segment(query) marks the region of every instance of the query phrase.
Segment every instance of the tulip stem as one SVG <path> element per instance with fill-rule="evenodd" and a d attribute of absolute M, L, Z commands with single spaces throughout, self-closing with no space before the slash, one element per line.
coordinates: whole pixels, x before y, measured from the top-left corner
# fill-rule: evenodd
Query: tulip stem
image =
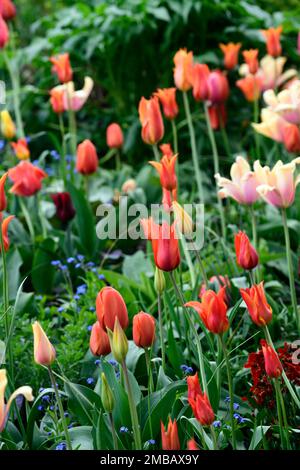
<path fill-rule="evenodd" d="M 178 136 L 176 124 L 174 119 L 172 119 L 171 122 L 173 137 L 173 149 L 175 154 L 179 153 L 178 152 Z"/>
<path fill-rule="evenodd" d="M 116 432 L 115 428 L 114 421 L 112 413 L 109 413 L 109 417 L 111 426 L 113 441 L 114 451 L 118 450 L 118 441 Z"/>
<path fill-rule="evenodd" d="M 66 149 L 65 134 L 65 130 L 63 118 L 62 113 L 58 114 L 59 121 L 59 125 L 61 136 L 61 142 L 62 140 L 61 149 L 61 154 L 60 158 L 61 158 L 60 164 L 61 168 L 61 175 L 64 182 L 66 185 L 66 173 L 67 175 L 66 166 L 66 156 L 67 152 Z"/>
<path fill-rule="evenodd" d="M 69 123 L 70 145 L 72 157 L 70 164 L 70 177 L 72 183 L 74 180 L 74 162 L 76 157 L 77 149 L 77 130 L 75 113 L 73 109 L 72 108 L 72 101 L 69 92 L 67 93 L 68 97 L 68 113 Z"/>
<path fill-rule="evenodd" d="M 280 394 L 280 387 L 277 380 L 275 378 L 274 381 L 274 385 L 276 397 L 276 403 L 278 419 L 279 423 L 278 428 L 279 426 L 280 438 L 281 442 L 282 450 L 286 450 L 288 448 L 285 444 L 284 431 L 284 427 L 282 413 L 280 399 L 279 392 Z"/>
<path fill-rule="evenodd" d="M 199 264 L 201 274 L 203 282 L 205 283 L 206 289 L 210 288 L 209 287 L 209 284 L 205 269 L 201 258 L 200 252 L 198 251 L 196 246 L 194 242 L 193 243 L 193 248 L 195 252 L 197 260 Z"/>
<path fill-rule="evenodd" d="M 155 145 L 152 145 L 152 147 L 154 155 L 155 160 L 158 162 L 160 161 L 160 154 L 158 149 L 157 144 L 153 144 Z"/>
<path fill-rule="evenodd" d="M 32 242 L 34 245 L 35 239 L 35 234 L 33 225 L 31 221 L 31 218 L 25 203 L 23 200 L 22 196 L 20 196 L 19 199 L 20 204 L 26 223 L 28 227 Z"/>
<path fill-rule="evenodd" d="M 258 123 L 259 121 L 259 98 L 258 98 L 254 100 L 253 105 L 253 117 L 254 123 Z M 259 159 L 260 157 L 260 136 L 258 132 L 253 129 L 254 133 L 255 142 L 256 150 L 256 158 Z"/>
<path fill-rule="evenodd" d="M 300 318 L 297 303 L 296 291 L 295 284 L 293 266 L 292 258 L 291 253 L 290 238 L 288 226 L 287 221 L 287 217 L 286 210 L 284 207 L 282 210 L 282 216 L 286 248 L 286 255 L 288 267 L 291 296 L 292 304 L 295 317 L 296 315 L 296 321 L 299 332 L 300 330 Z"/>
<path fill-rule="evenodd" d="M 159 293 L 157 298 L 158 308 L 158 316 L 159 322 L 160 342 L 161 347 L 162 363 L 162 367 L 165 372 L 165 347 L 163 333 L 163 329 L 162 312 L 162 308 L 161 297 Z"/>
<path fill-rule="evenodd" d="M 219 159 L 217 147 L 215 138 L 213 130 L 211 126 L 207 103 L 205 101 L 204 106 L 205 116 L 208 134 L 212 150 L 213 155 L 214 169 L 214 173 L 217 174 L 219 173 Z M 222 237 L 226 240 L 226 228 L 224 211 L 221 199 L 218 195 L 218 187 L 216 181 L 216 186 L 217 198 L 220 216 L 221 222 L 221 227 Z"/>
<path fill-rule="evenodd" d="M 289 436 L 289 427 L 287 419 L 286 410 L 282 392 L 281 389 L 280 382 L 278 379 L 274 379 L 275 385 L 275 389 L 277 386 L 279 400 L 282 412 L 282 415 L 285 433 L 286 436 L 287 450 L 291 450 L 291 446 Z"/>
<path fill-rule="evenodd" d="M 251 217 L 252 231 L 252 239 L 254 248 L 257 252 L 258 247 L 257 232 L 257 228 L 255 212 L 253 204 L 249 206 L 250 210 Z M 258 265 L 256 273 L 254 271 L 254 279 L 255 277 L 255 273 L 256 275 L 258 282 L 260 282 L 260 268 Z"/>
<path fill-rule="evenodd" d="M 190 253 L 187 247 L 187 244 L 184 235 L 182 235 L 181 237 L 180 235 L 180 240 L 184 254 L 189 271 L 191 280 L 192 287 L 193 289 L 196 283 L 196 278 L 194 266 L 191 258 Z"/>
<path fill-rule="evenodd" d="M 116 171 L 118 171 L 119 172 L 121 168 L 121 159 L 120 150 L 118 149 L 117 148 L 115 152 L 116 166 Z"/>
<path fill-rule="evenodd" d="M 54 390 L 55 395 L 60 415 L 65 436 L 66 442 L 67 450 L 72 450 L 72 446 L 70 436 L 68 430 L 67 424 L 65 418 L 64 411 L 58 388 L 56 382 L 51 366 L 49 364 L 48 369 L 48 370 L 53 390 Z"/>
<path fill-rule="evenodd" d="M 213 425 L 210 425 L 210 429 L 213 443 L 213 450 L 218 450 L 217 436 L 216 435 L 215 429 Z"/>
<path fill-rule="evenodd" d="M 232 153 L 230 147 L 226 130 L 224 121 L 222 115 L 222 114 L 218 109 L 218 116 L 220 124 L 220 128 L 224 146 L 226 153 L 230 160 L 231 160 L 232 156 Z"/>
<path fill-rule="evenodd" d="M 235 431 L 234 410 L 234 404 L 233 399 L 234 401 L 233 388 L 232 377 L 230 363 L 225 342 L 223 336 L 221 336 L 221 343 L 223 351 L 223 353 L 226 365 L 228 382 L 229 397 L 230 401 L 229 403 L 230 413 L 231 422 L 232 434 L 232 444 L 233 450 L 236 450 L 236 438 Z"/>
<path fill-rule="evenodd" d="M 187 92 L 183 92 L 183 99 L 185 111 L 186 116 L 189 129 L 191 147 L 193 163 L 198 190 L 200 204 L 204 202 L 203 188 L 202 183 L 202 179 L 200 170 L 199 166 L 197 149 L 196 142 L 195 133 L 193 124 L 192 119 L 189 103 Z"/>
<path fill-rule="evenodd" d="M 137 450 L 141 450 L 142 448 L 140 431 L 138 417 L 131 386 L 130 383 L 127 366 L 126 367 L 126 363 L 123 359 L 122 366 L 127 392 L 130 411 L 133 430 L 133 433 L 135 445 L 135 449 Z"/>
<path fill-rule="evenodd" d="M 151 415 L 151 411 L 150 396 L 153 391 L 154 387 L 152 374 L 151 365 L 151 360 L 148 348 L 144 348 L 148 377 L 148 386 L 147 395 L 148 413 L 149 425 L 151 438 L 153 437 L 153 433 Z"/>
<path fill-rule="evenodd" d="M 4 48 L 2 51 L 4 59 L 10 78 L 13 90 L 13 95 L 14 111 L 16 120 L 17 128 L 17 133 L 19 138 L 23 138 L 25 137 L 22 118 L 20 108 L 20 102 L 19 97 L 20 91 L 19 72 L 17 66 L 13 69 L 12 65 L 10 61 Z"/>

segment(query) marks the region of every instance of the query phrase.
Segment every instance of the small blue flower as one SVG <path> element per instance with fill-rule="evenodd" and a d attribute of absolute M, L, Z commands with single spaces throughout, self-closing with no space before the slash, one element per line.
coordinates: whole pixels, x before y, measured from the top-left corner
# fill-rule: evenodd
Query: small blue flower
<path fill-rule="evenodd" d="M 51 149 L 50 154 L 54 160 L 59 160 L 60 158 L 60 154 L 56 151 L 58 150 L 52 150 Z"/>
<path fill-rule="evenodd" d="M 87 378 L 86 382 L 90 385 L 94 383 L 94 378 L 90 377 L 88 378 Z"/>
<path fill-rule="evenodd" d="M 53 434 L 53 430 L 49 431 L 47 433 L 48 437 L 49 436 Z"/>
<path fill-rule="evenodd" d="M 57 311 L 60 313 L 64 311 L 65 310 L 65 306 L 61 306 L 57 308 Z"/>
<path fill-rule="evenodd" d="M 117 371 L 115 373 L 116 378 L 119 379 L 120 377 L 120 373 L 121 372 Z"/>
<path fill-rule="evenodd" d="M 76 294 L 75 293 L 74 298 L 75 300 L 79 300 L 80 298 L 80 296 Z"/>
<path fill-rule="evenodd" d="M 48 176 L 53 176 L 55 174 L 54 170 L 50 167 L 46 167 L 45 170 Z"/>
<path fill-rule="evenodd" d="M 221 426 L 221 421 L 219 420 L 217 420 L 213 422 L 213 426 L 216 428 L 220 428 Z"/>
<path fill-rule="evenodd" d="M 74 262 L 75 260 L 75 258 L 73 257 L 68 257 L 67 259 L 67 263 L 69 263 L 69 264 Z"/>
<path fill-rule="evenodd" d="M 43 411 L 44 409 L 43 405 L 39 405 L 38 408 L 39 411 Z"/>
<path fill-rule="evenodd" d="M 61 271 L 67 271 L 68 269 L 69 268 L 65 265 L 60 265 L 59 268 Z"/>
<path fill-rule="evenodd" d="M 150 445 L 155 445 L 156 441 L 153 439 L 151 439 L 146 442 Z"/>
<path fill-rule="evenodd" d="M 39 394 L 43 392 L 44 390 L 44 388 L 42 387 L 40 388 L 39 389 Z"/>
<path fill-rule="evenodd" d="M 89 325 L 87 328 L 88 331 L 91 331 L 92 329 L 92 325 Z"/>
<path fill-rule="evenodd" d="M 78 253 L 77 258 L 79 261 L 83 261 L 84 260 L 84 256 L 81 254 L 79 254 Z"/>
<path fill-rule="evenodd" d="M 35 160 L 33 160 L 32 163 L 34 166 L 39 166 L 39 160 L 37 159 Z"/>
<path fill-rule="evenodd" d="M 108 361 L 110 365 L 111 364 L 113 367 L 117 366 L 118 363 L 116 363 L 118 362 L 113 359 L 111 359 Z"/>
<path fill-rule="evenodd" d="M 73 423 L 71 423 L 68 425 L 68 429 L 74 428 L 73 427 Z"/>
<path fill-rule="evenodd" d="M 87 290 L 87 285 L 85 284 L 81 284 L 83 285 L 78 286 L 76 292 L 77 295 L 83 295 L 85 294 Z"/>
<path fill-rule="evenodd" d="M 30 144 L 31 139 L 32 138 L 28 136 L 26 137 L 25 138 L 25 139 L 28 145 L 29 142 Z"/>
<path fill-rule="evenodd" d="M 234 403 L 233 406 L 234 410 L 238 410 L 240 407 L 241 406 L 237 403 Z"/>
<path fill-rule="evenodd" d="M 65 158 L 67 162 L 71 162 L 73 160 L 73 156 L 68 154 L 68 156 L 67 154 Z"/>
<path fill-rule="evenodd" d="M 193 368 L 183 364 L 183 365 L 180 366 L 181 370 L 186 374 L 192 374 L 193 372 Z"/>
<path fill-rule="evenodd" d="M 105 280 L 105 276 L 103 274 L 99 274 L 98 277 L 99 280 Z"/>
<path fill-rule="evenodd" d="M 50 400 L 50 396 L 49 395 L 45 395 L 42 397 L 42 401 L 47 402 L 51 401 Z"/>
<path fill-rule="evenodd" d="M 120 432 L 123 433 L 128 433 L 128 431 L 129 431 L 127 427 L 123 426 L 120 427 Z"/>
<path fill-rule="evenodd" d="M 81 268 L 81 263 L 77 263 L 75 266 L 76 269 Z"/>
<path fill-rule="evenodd" d="M 51 260 L 51 265 L 54 266 L 60 266 L 61 264 L 62 263 L 58 260 L 53 260 L 52 262 Z"/>
<path fill-rule="evenodd" d="M 225 403 L 230 403 L 230 398 L 231 397 L 227 396 L 226 397 L 224 400 Z"/>
<path fill-rule="evenodd" d="M 42 300 L 43 296 L 41 295 L 36 295 L 35 298 L 37 301 Z"/>
<path fill-rule="evenodd" d="M 94 362 L 96 366 L 99 366 L 101 363 L 100 359 L 96 359 L 98 360 L 94 360 L 96 361 Z"/>
<path fill-rule="evenodd" d="M 0 140 L 0 151 L 2 151 L 5 147 L 5 141 L 4 140 Z"/>
<path fill-rule="evenodd" d="M 97 272 L 97 268 L 95 267 L 90 270 L 95 273 Z"/>
<path fill-rule="evenodd" d="M 66 417 L 70 416 L 69 415 L 69 414 L 66 410 L 64 413 L 65 418 Z"/>
<path fill-rule="evenodd" d="M 49 408 L 52 412 L 55 408 L 54 404 L 53 406 L 52 404 Z"/>
<path fill-rule="evenodd" d="M 89 267 L 94 267 L 95 265 L 95 263 L 91 261 L 87 263 L 86 266 Z"/>
<path fill-rule="evenodd" d="M 55 450 L 61 451 L 66 450 L 67 446 L 66 448 L 66 443 L 64 442 L 62 442 L 58 444 L 55 448 Z"/>
<path fill-rule="evenodd" d="M 90 308 L 89 306 L 89 311 L 94 312 L 95 311 L 95 307 L 91 306 Z"/>

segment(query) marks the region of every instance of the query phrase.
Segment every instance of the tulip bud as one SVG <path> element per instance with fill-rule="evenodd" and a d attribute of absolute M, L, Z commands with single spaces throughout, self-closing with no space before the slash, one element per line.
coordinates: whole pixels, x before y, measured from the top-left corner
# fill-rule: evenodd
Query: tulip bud
<path fill-rule="evenodd" d="M 266 43 L 268 55 L 275 57 L 281 56 L 280 55 L 282 50 L 280 42 L 280 37 L 282 30 L 282 26 L 278 26 L 277 28 L 270 28 L 267 30 L 263 30 L 261 31 L 265 38 L 267 43 L 267 45 Z"/>
<path fill-rule="evenodd" d="M 106 142 L 108 147 L 118 149 L 123 146 L 124 140 L 123 133 L 121 128 L 119 124 L 115 123 L 111 123 L 107 128 L 106 133 Z"/>
<path fill-rule="evenodd" d="M 286 126 L 285 126 L 283 130 L 283 142 L 288 152 L 292 152 L 295 153 L 300 152 L 300 131 L 297 125 L 295 124 L 290 124 Z"/>
<path fill-rule="evenodd" d="M 9 40 L 9 33 L 8 26 L 0 14 L 0 49 L 2 49 L 5 47 Z"/>
<path fill-rule="evenodd" d="M 17 158 L 21 160 L 26 160 L 30 158 L 30 151 L 26 139 L 22 138 L 23 139 L 20 139 L 16 142 L 11 142 L 11 147 L 12 147 Z"/>
<path fill-rule="evenodd" d="M 265 340 L 261 340 L 261 344 L 265 362 L 265 368 L 267 375 L 271 378 L 277 378 L 281 376 L 282 374 L 283 368 L 278 356 L 276 352 Z"/>
<path fill-rule="evenodd" d="M 8 237 L 8 227 L 10 223 L 14 218 L 16 216 L 12 215 L 11 215 L 7 217 L 2 221 L 2 215 L 0 212 L 0 217 L 2 233 L 3 243 L 5 252 L 8 251 L 10 245 L 10 241 Z M 1 248 L 0 246 L 0 250 L 1 252 Z"/>
<path fill-rule="evenodd" d="M 133 317 L 133 339 L 135 343 L 138 347 L 147 348 L 151 347 L 155 339 L 155 319 L 149 314 L 144 312 L 140 312 Z"/>
<path fill-rule="evenodd" d="M 194 449 L 195 451 L 199 450 L 199 447 L 198 447 L 196 442 L 194 438 L 190 439 L 187 443 L 187 450 L 193 451 Z"/>
<path fill-rule="evenodd" d="M 51 197 L 55 205 L 56 209 L 56 217 L 64 223 L 66 223 L 74 218 L 75 214 L 75 210 L 73 206 L 70 194 L 67 192 L 62 192 L 60 193 L 52 194 Z"/>
<path fill-rule="evenodd" d="M 209 93 L 208 84 L 208 78 L 210 74 L 209 67 L 205 64 L 196 63 L 193 68 L 193 96 L 196 101 L 207 101 Z"/>
<path fill-rule="evenodd" d="M 102 371 L 101 376 L 101 399 L 104 410 L 108 413 L 112 413 L 113 409 L 114 409 L 115 403 L 114 397 L 111 389 L 107 381 L 105 374 Z"/>
<path fill-rule="evenodd" d="M 175 66 L 173 70 L 174 74 L 174 81 L 177 88 L 182 91 L 187 91 L 192 88 L 193 58 L 193 52 L 189 52 L 185 49 L 181 49 L 177 51 L 173 59 Z"/>
<path fill-rule="evenodd" d="M 133 179 L 128 179 L 123 183 L 122 188 L 121 187 L 122 192 L 127 194 L 134 191 L 136 189 L 137 185 L 136 181 Z"/>
<path fill-rule="evenodd" d="M 77 146 L 77 153 L 76 168 L 78 172 L 83 174 L 88 175 L 92 174 L 96 172 L 98 167 L 98 159 L 96 149 L 92 142 L 87 139 Z"/>
<path fill-rule="evenodd" d="M 179 440 L 177 424 L 176 420 L 172 421 L 170 417 L 169 418 L 169 422 L 166 430 L 164 426 L 164 425 L 161 421 L 161 428 L 162 448 L 164 450 L 180 450 L 180 444 Z"/>
<path fill-rule="evenodd" d="M 113 330 L 115 323 L 115 319 L 118 318 L 121 327 L 125 329 L 128 325 L 128 317 L 127 308 L 123 298 L 119 292 L 113 288 L 109 286 L 104 286 L 100 291 L 97 296 L 96 301 L 96 307 L 97 317 L 99 322 L 104 330 L 107 328 Z"/>
<path fill-rule="evenodd" d="M 58 78 L 61 83 L 67 83 L 71 81 L 73 76 L 73 73 L 68 53 L 64 53 L 59 55 L 55 57 L 51 57 L 50 60 L 53 65 L 52 70 L 52 72 L 56 74 Z"/>
<path fill-rule="evenodd" d="M 5 21 L 7 21 L 13 19 L 16 15 L 16 8 L 12 1 L 10 0 L 1 0 L 0 3 L 0 14 Z"/>
<path fill-rule="evenodd" d="M 234 239 L 237 262 L 237 264 L 246 270 L 250 270 L 254 269 L 257 265 L 259 260 L 258 255 L 255 249 L 250 242 L 245 232 L 239 231 L 235 236 L 235 241 Z"/>
<path fill-rule="evenodd" d="M 139 118 L 142 126 L 142 130 L 141 135 L 144 142 L 150 145 L 156 144 L 163 138 L 164 132 L 164 125 L 157 96 L 153 96 L 148 100 L 143 97 L 140 99 L 138 111 L 139 113 Z"/>
<path fill-rule="evenodd" d="M 220 49 L 221 49 L 224 55 L 224 65 L 226 69 L 230 70 L 234 68 L 237 65 L 238 61 L 238 56 L 241 45 L 241 43 L 235 43 L 237 44 L 230 42 L 232 43 L 224 44 L 219 44 Z"/>
<path fill-rule="evenodd" d="M 61 87 L 61 85 L 50 90 L 50 101 L 53 111 L 58 114 L 62 113 L 65 111 L 64 100 L 64 92 Z"/>
<path fill-rule="evenodd" d="M 159 99 L 162 105 L 164 114 L 167 119 L 171 120 L 175 119 L 179 111 L 179 109 L 176 100 L 176 88 L 167 88 L 163 89 L 158 89 L 156 93 L 155 94 Z"/>
<path fill-rule="evenodd" d="M 244 59 L 249 69 L 249 73 L 255 75 L 258 70 L 259 66 L 258 59 L 258 53 L 259 53 L 258 49 L 249 49 L 251 50 L 246 50 L 242 52 Z"/>
<path fill-rule="evenodd" d="M 32 326 L 34 338 L 34 359 L 37 364 L 46 366 L 50 366 L 54 361 L 56 357 L 56 353 L 54 347 L 50 342 L 47 336 L 39 323 L 40 322 L 35 321 Z"/>
<path fill-rule="evenodd" d="M 117 362 L 121 364 L 125 361 L 128 350 L 128 341 L 126 335 L 123 330 L 117 317 L 116 316 L 113 333 L 109 328 L 108 333 L 112 353 Z"/>
<path fill-rule="evenodd" d="M 92 327 L 90 339 L 90 349 L 94 356 L 108 355 L 111 351 L 109 339 L 107 334 L 103 329 L 98 321 L 92 326 Z"/>
<path fill-rule="evenodd" d="M 0 179 L 0 212 L 4 211 L 6 209 L 7 203 L 5 191 L 5 183 L 8 175 L 7 171 L 6 173 L 4 173 Z"/>
<path fill-rule="evenodd" d="M 189 237 L 192 235 L 193 231 L 193 222 L 190 216 L 184 209 L 177 201 L 173 201 L 172 206 L 174 213 L 175 217 L 175 221 L 178 226 L 180 232 L 184 234 L 185 236 Z"/>
<path fill-rule="evenodd" d="M 155 289 L 157 293 L 161 295 L 165 290 L 166 284 L 165 279 L 164 272 L 157 267 L 156 267 L 155 271 L 154 284 Z"/>
<path fill-rule="evenodd" d="M 162 157 L 167 156 L 169 160 L 170 159 L 174 154 L 173 150 L 170 143 L 164 143 L 160 145 L 159 148 L 162 154 Z"/>
<path fill-rule="evenodd" d="M 2 112 L 1 110 L 1 132 L 3 136 L 7 139 L 11 139 L 15 137 L 16 131 L 15 125 L 8 111 L 7 110 L 3 110 Z"/>

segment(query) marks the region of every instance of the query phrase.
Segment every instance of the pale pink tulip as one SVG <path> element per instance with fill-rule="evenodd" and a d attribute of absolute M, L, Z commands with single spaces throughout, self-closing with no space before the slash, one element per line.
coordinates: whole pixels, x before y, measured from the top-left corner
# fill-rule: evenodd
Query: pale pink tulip
<path fill-rule="evenodd" d="M 283 142 L 284 138 L 284 131 L 286 127 L 290 125 L 290 124 L 275 112 L 268 108 L 263 108 L 261 112 L 261 123 L 251 123 L 256 132 L 274 140 L 278 142 Z"/>
<path fill-rule="evenodd" d="M 300 80 L 294 80 L 289 87 L 283 90 L 276 95 L 273 89 L 266 90 L 263 96 L 265 102 L 269 109 L 278 114 L 290 123 L 295 124 L 300 124 Z"/>
<path fill-rule="evenodd" d="M 52 89 L 52 93 L 54 89 L 54 91 L 62 94 L 62 98 L 63 110 L 67 110 L 71 109 L 74 111 L 79 111 L 83 106 L 87 100 L 93 88 L 94 82 L 90 77 L 85 77 L 84 84 L 83 88 L 79 90 L 75 90 L 74 83 L 72 81 L 55 87 Z"/>

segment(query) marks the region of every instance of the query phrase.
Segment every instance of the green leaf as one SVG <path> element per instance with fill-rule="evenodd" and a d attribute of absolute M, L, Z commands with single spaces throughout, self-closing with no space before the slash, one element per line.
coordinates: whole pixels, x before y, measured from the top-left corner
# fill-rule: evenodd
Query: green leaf
<path fill-rule="evenodd" d="M 43 294 L 50 294 L 52 290 L 55 272 L 55 268 L 51 264 L 54 255 L 56 250 L 56 245 L 55 241 L 51 238 L 46 238 L 41 242 L 39 246 L 36 250 L 34 254 L 31 275 L 32 283 L 36 292 Z"/>
<path fill-rule="evenodd" d="M 93 420 L 92 416 L 92 412 L 94 409 L 99 410 L 101 409 L 101 401 L 100 396 L 88 387 L 70 382 L 65 382 L 65 389 L 66 393 L 69 398 L 69 408 L 74 414 L 82 425 L 92 424 Z"/>
<path fill-rule="evenodd" d="M 93 443 L 92 430 L 92 426 L 82 426 L 78 427 L 70 428 L 69 433 L 72 444 L 72 449 L 75 450 L 93 450 L 94 448 Z"/>
<path fill-rule="evenodd" d="M 272 426 L 258 426 L 253 433 L 251 441 L 249 446 L 249 450 L 253 450 L 257 449 L 257 448 L 261 442 L 264 436 L 270 428 Z"/>

